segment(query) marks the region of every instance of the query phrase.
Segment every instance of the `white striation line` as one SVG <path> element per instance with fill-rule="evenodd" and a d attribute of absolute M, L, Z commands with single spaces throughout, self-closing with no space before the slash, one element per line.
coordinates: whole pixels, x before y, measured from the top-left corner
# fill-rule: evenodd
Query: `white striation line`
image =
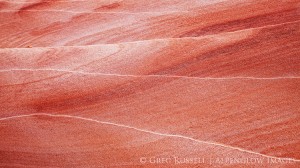
<path fill-rule="evenodd" d="M 198 77 L 188 76 L 168 75 L 140 75 L 120 74 L 114 74 L 108 73 L 92 72 L 78 71 L 59 69 L 6 69 L 2 70 L 0 70 L 0 74 L 2 72 L 21 71 L 30 71 L 30 72 L 47 71 L 60 72 L 76 74 L 91 75 L 109 76 L 124 77 L 144 78 L 145 77 L 160 77 L 171 78 L 190 79 L 209 80 L 231 80 L 236 79 L 255 80 L 272 80 L 291 79 L 300 79 L 300 77 L 295 76 L 275 77 L 245 77 L 241 76 L 231 77 Z"/>
<path fill-rule="evenodd" d="M 102 11 L 97 12 L 93 11 L 94 12 L 88 11 L 80 11 L 80 12 L 73 10 L 54 10 L 56 9 L 48 10 L 20 10 L 16 9 L 18 10 L 1 10 L 0 13 L 17 12 L 60 12 L 64 13 L 79 14 L 94 14 L 92 13 L 101 14 L 133 14 L 131 15 L 148 14 L 153 15 L 160 14 L 164 14 L 181 13 L 193 13 L 193 11 L 186 11 L 182 10 L 176 11 L 158 11 L 140 12 L 141 11 L 133 12 L 119 11 L 115 12 L 111 11 Z"/>
<path fill-rule="evenodd" d="M 227 148 L 234 150 L 237 150 L 246 153 L 258 155 L 269 158 L 275 159 L 290 160 L 288 161 L 300 162 L 300 160 L 299 159 L 291 158 L 286 158 L 271 156 L 252 151 L 244 149 L 238 147 L 234 147 L 232 146 L 214 142 L 204 141 L 185 136 L 182 135 L 170 134 L 156 132 L 143 129 L 116 123 L 101 121 L 94 119 L 81 117 L 79 116 L 66 115 L 62 114 L 57 114 L 39 113 L 35 113 L 33 114 L 21 115 L 2 118 L 0 118 L 0 121 L 27 117 L 38 116 L 46 116 L 53 117 L 68 118 L 77 119 L 87 121 L 94 122 L 102 124 L 110 125 L 119 127 L 131 129 L 147 133 L 161 136 L 179 138 L 194 141 L 200 143 L 217 146 Z"/>

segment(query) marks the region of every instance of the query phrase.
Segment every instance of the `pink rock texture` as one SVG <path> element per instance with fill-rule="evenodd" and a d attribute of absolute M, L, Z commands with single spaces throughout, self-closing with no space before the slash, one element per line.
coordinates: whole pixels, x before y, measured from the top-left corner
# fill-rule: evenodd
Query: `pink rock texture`
<path fill-rule="evenodd" d="M 251 3 L 251 1 L 240 4 L 229 3 L 233 5 L 223 5 L 217 8 L 214 5 L 210 8 L 188 12 L 167 12 L 127 13 L 114 12 L 110 13 L 104 12 L 97 13 L 93 12 L 77 12 L 59 11 L 52 10 L 48 11 L 42 10 L 22 10 L 1 12 L 0 19 L 4 24 L 0 25 L 0 39 L 2 48 L 26 47 L 30 46 L 35 47 L 63 46 L 86 45 L 90 45 L 108 43 L 114 43 L 165 38 L 197 37 L 204 35 L 236 31 L 273 25 L 282 24 L 289 22 L 297 22 L 300 18 L 300 14 L 298 4 L 298 0 L 290 0 L 289 2 L 264 0 Z"/>
<path fill-rule="evenodd" d="M 300 167 L 300 161 L 300 87 L 300 0 L 295 0 L 192 0 L 188 1 L 172 0 L 152 0 L 144 1 L 122 0 L 51 1 L 31 0 L 5 0 L 0 3 L 0 167 L 83 167 L 134 167 L 204 167 L 264 167 Z"/>

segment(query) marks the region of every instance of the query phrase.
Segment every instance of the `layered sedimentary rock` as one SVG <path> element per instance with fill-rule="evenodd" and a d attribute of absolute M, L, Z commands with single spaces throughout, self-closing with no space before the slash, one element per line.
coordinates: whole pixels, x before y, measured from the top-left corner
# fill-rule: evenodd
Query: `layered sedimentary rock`
<path fill-rule="evenodd" d="M 90 0 L 86 1 L 82 0 L 74 0 L 70 1 L 62 0 L 57 0 L 53 1 L 47 0 L 25 0 L 21 1 L 17 0 L 12 0 L 10 1 L 2 1 L 0 9 L 1 11 L 14 10 L 21 10 L 19 11 L 28 10 L 59 10 L 77 12 L 140 12 L 162 12 L 183 11 L 202 10 L 209 7 L 214 8 L 221 6 L 227 6 L 242 5 L 247 1 L 240 1 L 236 2 L 225 0 L 211 0 L 213 1 L 193 0 L 186 1 L 178 0 L 142 0 L 138 1 L 130 0 Z"/>
<path fill-rule="evenodd" d="M 243 0 L 239 1 L 227 0 L 206 1 L 202 0 L 180 1 L 159 0 L 141 1 L 124 0 L 48 1 L 26 0 L 21 1 L 7 0 L 0 3 L 0 167 L 244 167 L 300 167 L 300 106 L 299 102 L 300 90 L 300 19 L 299 0 Z"/>
<path fill-rule="evenodd" d="M 1 12 L 0 19 L 3 23 L 0 27 L 0 31 L 1 48 L 14 47 L 37 47 L 85 45 L 109 43 L 115 43 L 142 40 L 185 37 L 195 37 L 209 34 L 213 34 L 244 29 L 254 28 L 277 24 L 282 24 L 288 22 L 294 22 L 300 19 L 298 1 L 295 0 L 285 4 L 281 1 L 265 1 L 254 3 L 244 3 L 238 6 L 225 6 L 220 8 L 187 12 L 182 12 L 134 13 L 84 13 L 80 12 L 78 13 L 62 11 L 37 11 L 25 10 L 5 12 Z"/>
<path fill-rule="evenodd" d="M 272 26 L 254 30 L 244 30 L 237 32 L 232 32 L 194 38 L 164 39 L 106 45 L 90 46 L 20 49 L 4 49 L 0 51 L 0 65 L 2 70 L 9 69 L 49 69 L 65 71 L 75 71 L 94 72 L 110 74 L 137 75 L 176 75 L 187 76 L 210 77 L 288 77 L 299 76 L 300 72 L 300 39 L 300 22 L 295 22 L 277 26 Z"/>
<path fill-rule="evenodd" d="M 12 71 L 1 73 L 1 78 L 6 80 L 2 82 L 1 92 L 6 94 L 1 97 L 2 117 L 35 113 L 65 114 L 76 115 L 96 119 L 103 119 L 114 122 L 154 131 L 171 133 L 179 133 L 200 139 L 208 139 L 219 142 L 223 142 L 257 151 L 261 151 L 267 154 L 277 154 L 277 150 L 283 157 L 299 157 L 297 151 L 292 150 L 297 143 L 299 124 L 295 121 L 299 120 L 299 105 L 297 101 L 299 96 L 299 79 L 280 78 L 260 79 L 238 79 L 232 78 L 218 79 L 159 77 L 140 76 L 136 77 L 95 74 L 91 74 L 50 71 Z"/>
<path fill-rule="evenodd" d="M 37 116 L 26 116 L 22 118 L 15 118 L 5 121 L 1 121 L 0 128 L 0 133 L 7 135 L 1 139 L 0 143 L 3 144 L 1 153 L 0 164 L 3 167 L 22 167 L 23 164 L 27 167 L 41 167 L 45 165 L 49 167 L 102 167 L 101 165 L 106 165 L 104 167 L 158 167 L 171 167 L 193 167 L 200 164 L 204 167 L 221 167 L 226 162 L 233 167 L 245 167 L 245 165 L 259 167 L 273 166 L 274 167 L 297 166 L 296 162 L 290 161 L 284 162 L 274 158 L 266 158 L 262 156 L 237 150 L 233 150 L 227 147 L 206 143 L 196 141 L 185 137 L 162 135 L 133 128 L 125 127 L 121 125 L 93 120 L 86 120 L 82 118 L 78 118 L 63 116 L 35 115 Z M 241 159 L 240 163 L 230 163 L 230 158 L 226 161 L 210 158 L 223 158 L 228 156 Z M 67 135 L 78 135 L 76 136 L 65 136 Z M 251 157 L 253 160 L 246 160 Z M 24 132 L 28 132 L 26 137 Z"/>

